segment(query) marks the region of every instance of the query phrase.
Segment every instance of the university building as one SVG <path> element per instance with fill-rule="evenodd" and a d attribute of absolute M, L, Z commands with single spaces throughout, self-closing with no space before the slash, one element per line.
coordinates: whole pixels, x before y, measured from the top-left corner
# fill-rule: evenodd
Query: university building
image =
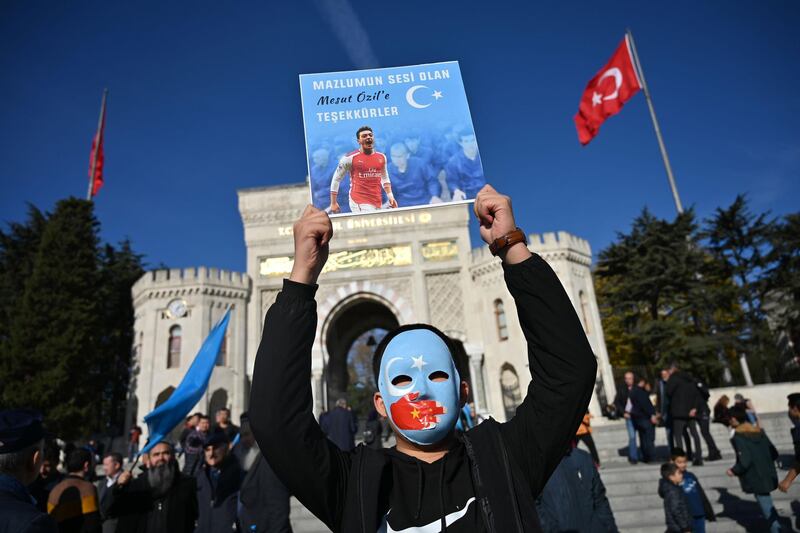
<path fill-rule="evenodd" d="M 459 342 L 458 361 L 462 378 L 469 381 L 476 410 L 504 422 L 523 398 L 531 379 L 527 361 L 527 350 L 512 298 L 505 286 L 500 260 L 491 256 L 486 246 L 473 249 L 470 239 L 471 210 L 460 204 L 424 209 L 389 211 L 365 215 L 336 217 L 333 221 L 335 235 L 317 294 L 318 327 L 312 353 L 311 383 L 316 414 L 345 394 L 348 383 L 348 354 L 355 340 L 377 327 L 388 331 L 399 325 L 418 322 L 431 323 Z M 247 409 L 252 372 L 266 312 L 291 270 L 293 249 L 292 226 L 308 202 L 307 184 L 239 190 L 238 199 L 247 250 L 247 273 L 240 273 L 205 267 L 148 271 L 132 288 L 135 316 L 135 363 L 127 421 L 142 424 L 142 417 L 168 397 L 181 380 L 208 333 L 229 307 L 232 311 L 228 331 L 207 391 L 195 410 L 212 413 L 224 405 L 231 408 L 234 421 Z M 565 232 L 529 235 L 529 248 L 551 264 L 570 297 L 598 361 L 598 374 L 589 410 L 598 417 L 602 406 L 614 397 L 615 389 L 590 272 L 591 254 L 588 242 Z"/>

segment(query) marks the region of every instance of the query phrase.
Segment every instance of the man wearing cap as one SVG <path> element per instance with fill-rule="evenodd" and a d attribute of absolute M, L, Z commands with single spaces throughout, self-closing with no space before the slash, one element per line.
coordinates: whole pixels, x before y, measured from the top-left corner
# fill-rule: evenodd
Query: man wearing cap
<path fill-rule="evenodd" d="M 41 417 L 38 413 L 27 410 L 16 409 L 0 411 L 0 532 L 41 533 L 53 533 L 57 531 L 55 523 L 51 517 L 37 509 L 34 501 L 25 487 L 36 479 L 43 454 L 43 444 L 46 434 L 42 426 Z"/>
<path fill-rule="evenodd" d="M 210 533 L 236 530 L 238 496 L 244 474 L 236 458 L 229 451 L 229 442 L 225 432 L 211 432 L 204 442 L 204 456 L 205 462 L 198 470 L 196 474 L 197 484 L 197 496 L 199 513 L 196 533 Z"/>
<path fill-rule="evenodd" d="M 196 486 L 194 478 L 182 475 L 178 467 L 172 445 L 166 442 L 159 442 L 149 452 L 149 468 L 135 480 L 129 471 L 123 471 L 111 493 L 112 501 L 109 506 L 109 515 L 118 517 L 117 533 L 191 533 L 194 529 L 198 511 L 197 507 Z"/>

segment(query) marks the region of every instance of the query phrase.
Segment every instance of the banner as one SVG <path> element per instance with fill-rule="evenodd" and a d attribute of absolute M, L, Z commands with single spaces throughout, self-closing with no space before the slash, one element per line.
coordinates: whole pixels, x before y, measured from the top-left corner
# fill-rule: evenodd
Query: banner
<path fill-rule="evenodd" d="M 486 182 L 458 61 L 431 64 L 330 73 L 304 74 L 300 78 L 311 204 L 334 215 L 471 202 Z"/>

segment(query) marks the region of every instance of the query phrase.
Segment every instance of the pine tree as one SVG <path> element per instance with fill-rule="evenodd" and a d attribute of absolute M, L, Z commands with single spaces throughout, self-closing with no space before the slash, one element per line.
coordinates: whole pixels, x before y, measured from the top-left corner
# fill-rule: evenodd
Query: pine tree
<path fill-rule="evenodd" d="M 97 386 L 103 400 L 98 402 L 98 411 L 96 419 L 105 422 L 104 432 L 114 436 L 124 427 L 125 410 L 131 376 L 132 350 L 135 343 L 133 336 L 134 317 L 131 287 L 145 273 L 141 255 L 132 251 L 131 242 L 127 239 L 119 243 L 117 248 L 109 244 L 103 245 L 100 259 L 101 277 L 100 306 L 103 319 L 103 335 L 100 340 L 100 365 L 96 370 L 98 381 Z"/>
<path fill-rule="evenodd" d="M 97 224 L 91 202 L 71 198 L 58 202 L 43 232 L 32 271 L 26 282 L 20 306 L 13 319 L 7 356 L 5 382 L 1 393 L 3 405 L 34 407 L 45 413 L 49 427 L 67 439 L 88 434 L 94 425 L 92 410 L 98 399 L 92 370 L 98 367 L 101 325 L 97 247 Z"/>
<path fill-rule="evenodd" d="M 777 354 L 774 338 L 767 324 L 764 298 L 768 289 L 762 278 L 768 265 L 769 247 L 769 238 L 775 229 L 775 222 L 768 219 L 768 212 L 757 216 L 751 213 L 744 195 L 738 195 L 728 208 L 718 208 L 713 216 L 707 220 L 703 236 L 706 240 L 709 251 L 725 266 L 727 275 L 735 283 L 738 293 L 737 298 L 743 311 L 744 321 L 739 336 L 739 349 L 750 355 L 750 366 L 757 381 L 770 382 Z"/>

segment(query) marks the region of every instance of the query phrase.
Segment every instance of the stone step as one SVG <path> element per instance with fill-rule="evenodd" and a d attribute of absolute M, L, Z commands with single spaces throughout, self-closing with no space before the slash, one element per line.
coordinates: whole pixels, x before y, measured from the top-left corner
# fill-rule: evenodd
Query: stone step
<path fill-rule="evenodd" d="M 609 495 L 609 500 L 614 511 L 622 511 L 648 509 L 662 506 L 662 500 L 655 489 L 651 487 L 650 491 L 627 495 L 617 494 Z M 743 492 L 737 487 L 723 487 L 716 486 L 704 489 L 715 513 L 722 513 L 727 502 L 734 501 L 755 502 L 754 497 Z M 791 503 L 797 499 L 797 494 L 785 494 L 776 490 L 772 495 L 773 501 L 777 504 L 782 501 L 789 508 Z"/>

